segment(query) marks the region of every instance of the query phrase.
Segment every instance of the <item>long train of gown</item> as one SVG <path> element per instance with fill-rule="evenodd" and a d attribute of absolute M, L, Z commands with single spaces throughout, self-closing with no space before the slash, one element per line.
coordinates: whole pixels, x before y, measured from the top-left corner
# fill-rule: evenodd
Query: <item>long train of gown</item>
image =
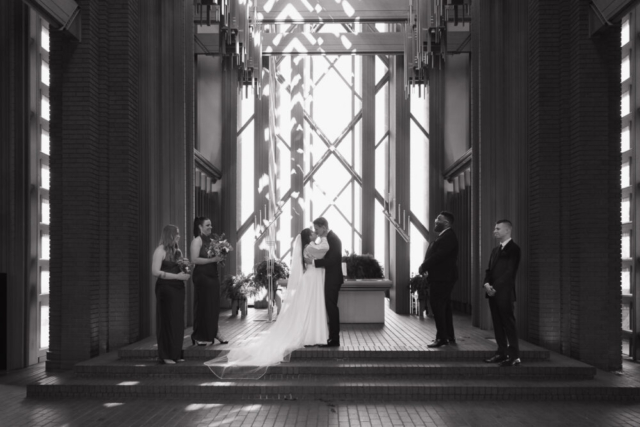
<path fill-rule="evenodd" d="M 228 379 L 258 379 L 265 374 L 269 366 L 276 365 L 282 362 L 288 362 L 293 351 L 306 345 L 326 343 L 328 338 L 328 329 L 324 293 L 324 285 L 325 269 L 310 265 L 303 273 L 299 284 L 290 284 L 289 288 L 294 288 L 291 296 L 288 288 L 283 308 L 275 323 L 265 332 L 248 344 L 225 351 L 216 358 L 205 363 L 217 377 Z M 320 244 L 307 246 L 305 253 L 315 258 L 322 258 L 329 248 L 325 238 Z M 301 257 L 295 257 L 294 262 L 301 261 Z"/>

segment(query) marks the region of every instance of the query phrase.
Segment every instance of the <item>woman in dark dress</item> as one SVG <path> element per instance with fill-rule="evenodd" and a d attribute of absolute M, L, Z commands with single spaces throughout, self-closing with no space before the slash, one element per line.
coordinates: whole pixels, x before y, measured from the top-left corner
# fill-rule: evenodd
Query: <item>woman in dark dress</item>
<path fill-rule="evenodd" d="M 190 248 L 191 262 L 195 264 L 193 275 L 194 293 L 194 321 L 193 332 L 191 336 L 193 345 L 205 346 L 209 342 L 213 343 L 216 338 L 222 344 L 228 343 L 219 335 L 218 324 L 220 300 L 220 287 L 217 264 L 222 258 L 214 256 L 209 258 L 208 250 L 211 243 L 211 221 L 204 217 L 196 217 L 194 221 L 194 237 Z"/>
<path fill-rule="evenodd" d="M 152 275 L 158 277 L 156 284 L 155 291 L 157 301 L 156 306 L 156 320 L 158 355 L 159 359 L 166 364 L 173 364 L 184 361 L 182 357 L 182 346 L 184 335 L 184 316 L 185 286 L 184 281 L 189 279 L 189 274 L 181 272 L 180 263 L 182 259 L 182 254 L 178 247 L 180 236 L 178 228 L 173 225 L 167 225 L 163 228 L 161 240 L 153 255 L 152 270 Z"/>

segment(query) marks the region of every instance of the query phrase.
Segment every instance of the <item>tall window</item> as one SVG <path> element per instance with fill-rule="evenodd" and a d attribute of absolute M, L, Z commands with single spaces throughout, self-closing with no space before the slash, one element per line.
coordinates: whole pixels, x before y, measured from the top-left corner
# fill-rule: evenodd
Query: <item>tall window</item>
<path fill-rule="evenodd" d="M 32 97 L 31 108 L 32 113 L 31 136 L 36 149 L 32 151 L 31 167 L 33 168 L 32 179 L 32 184 L 37 190 L 37 199 L 33 200 L 32 212 L 37 213 L 37 238 L 31 240 L 37 246 L 37 272 L 36 276 L 37 286 L 37 332 L 38 356 L 42 361 L 49 346 L 49 295 L 50 271 L 49 267 L 50 251 L 50 234 L 49 230 L 50 214 L 49 192 L 50 188 L 50 170 L 49 166 L 50 146 L 49 128 L 50 114 L 49 88 L 50 84 L 49 48 L 50 44 L 48 24 L 33 13 L 31 35 L 35 52 L 30 57 L 35 61 L 31 66 L 33 89 L 36 96 Z"/>
<path fill-rule="evenodd" d="M 621 117 L 622 121 L 621 144 L 621 188 L 622 192 L 621 209 L 622 234 L 621 238 L 622 254 L 621 276 L 622 292 L 622 319 L 623 353 L 637 358 L 634 348 L 638 345 L 634 342 L 634 319 L 636 315 L 633 304 L 635 289 L 635 274 L 633 261 L 636 247 L 634 240 L 634 202 L 635 165 L 633 153 L 635 145 L 633 127 L 633 121 L 634 115 L 630 113 L 636 109 L 635 92 L 632 85 L 635 61 L 632 60 L 635 41 L 635 37 L 630 36 L 635 33 L 634 14 L 631 14 L 623 19 L 621 39 L 622 45 L 621 72 Z"/>

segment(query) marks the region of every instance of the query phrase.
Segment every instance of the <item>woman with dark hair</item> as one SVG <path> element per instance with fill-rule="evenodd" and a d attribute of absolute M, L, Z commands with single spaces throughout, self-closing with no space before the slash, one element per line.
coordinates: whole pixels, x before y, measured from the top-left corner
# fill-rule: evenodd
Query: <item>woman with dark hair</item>
<path fill-rule="evenodd" d="M 191 337 L 193 345 L 204 346 L 218 339 L 222 345 L 228 342 L 219 336 L 218 325 L 220 298 L 220 285 L 218 275 L 217 263 L 223 259 L 219 257 L 209 257 L 208 250 L 211 243 L 211 235 L 212 227 L 210 219 L 205 217 L 196 217 L 194 221 L 194 238 L 191 243 L 190 249 L 191 261 L 195 266 L 193 274 L 194 294 L 194 323 Z"/>
<path fill-rule="evenodd" d="M 184 321 L 185 281 L 189 279 L 189 274 L 181 272 L 180 263 L 183 255 L 177 245 L 180 238 L 179 229 L 173 225 L 167 225 L 163 228 L 161 240 L 153 255 L 152 266 L 152 275 L 158 277 L 155 288 L 156 300 L 156 330 L 159 359 L 166 364 L 173 364 L 184 361 L 182 357 L 182 347 L 184 332 Z"/>
<path fill-rule="evenodd" d="M 311 229 L 304 229 L 295 239 L 293 248 L 290 274 L 282 309 L 275 322 L 268 331 L 250 344 L 221 352 L 217 358 L 205 363 L 217 377 L 224 378 L 258 379 L 265 374 L 269 366 L 284 362 L 288 362 L 293 351 L 304 346 L 310 346 L 327 342 L 328 336 L 328 328 L 324 292 L 325 268 L 317 268 L 312 264 L 305 267 L 304 258 L 322 259 L 329 249 L 326 238 L 321 238 L 316 242 L 317 236 Z"/>

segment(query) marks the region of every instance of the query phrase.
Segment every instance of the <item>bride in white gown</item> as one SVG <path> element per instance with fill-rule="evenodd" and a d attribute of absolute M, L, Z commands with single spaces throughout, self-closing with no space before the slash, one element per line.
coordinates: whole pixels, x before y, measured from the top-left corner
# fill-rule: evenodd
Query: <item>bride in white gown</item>
<path fill-rule="evenodd" d="M 269 366 L 289 361 L 293 351 L 306 345 L 313 345 L 327 342 L 328 336 L 327 316 L 325 306 L 324 287 L 325 269 L 304 264 L 304 257 L 322 259 L 329 249 L 326 238 L 321 238 L 318 243 L 313 242 L 318 237 L 309 229 L 304 229 L 295 239 L 292 254 L 292 263 L 287 287 L 286 296 L 276 322 L 263 334 L 249 344 L 223 351 L 218 357 L 205 363 L 217 377 L 227 379 L 258 379 L 265 374 Z"/>

